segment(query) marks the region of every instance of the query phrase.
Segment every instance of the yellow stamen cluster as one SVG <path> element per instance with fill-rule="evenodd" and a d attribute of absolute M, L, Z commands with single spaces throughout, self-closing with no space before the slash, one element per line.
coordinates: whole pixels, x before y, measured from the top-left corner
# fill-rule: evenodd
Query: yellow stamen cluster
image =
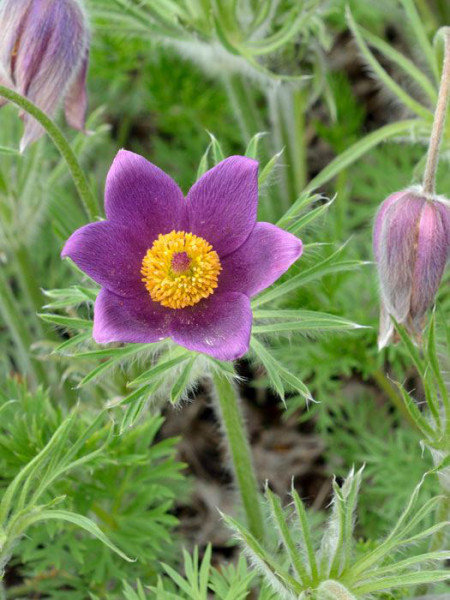
<path fill-rule="evenodd" d="M 141 272 L 145 286 L 153 300 L 169 308 L 178 309 L 195 305 L 201 300 L 211 295 L 217 287 L 219 274 L 222 269 L 218 255 L 207 241 L 193 234 L 182 231 L 173 231 L 168 234 L 160 234 L 146 254 L 143 259 Z"/>

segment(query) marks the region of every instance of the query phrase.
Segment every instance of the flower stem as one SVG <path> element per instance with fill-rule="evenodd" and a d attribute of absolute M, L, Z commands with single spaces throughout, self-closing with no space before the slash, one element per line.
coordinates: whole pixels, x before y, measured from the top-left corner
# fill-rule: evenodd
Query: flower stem
<path fill-rule="evenodd" d="M 299 89 L 292 89 L 288 86 L 280 86 L 267 92 L 270 118 L 277 149 L 284 148 L 284 155 L 287 167 L 283 172 L 283 192 L 280 199 L 281 206 L 287 211 L 295 200 L 302 192 L 306 184 L 307 172 L 306 138 L 305 123 L 305 112 L 307 108 L 307 100 L 306 91 Z"/>
<path fill-rule="evenodd" d="M 423 181 L 423 189 L 425 194 L 432 196 L 435 192 L 435 182 L 439 156 L 439 151 L 443 133 L 448 102 L 450 91 L 450 27 L 446 27 L 443 32 L 444 40 L 444 60 L 438 99 L 435 112 L 433 126 L 429 146 Z"/>
<path fill-rule="evenodd" d="M 60 129 L 44 112 L 28 99 L 14 91 L 4 86 L 0 85 L 0 96 L 5 98 L 22 109 L 37 120 L 47 133 L 54 143 L 67 165 L 77 190 L 86 214 L 90 220 L 94 220 L 98 212 L 97 204 L 86 177 L 69 143 Z"/>
<path fill-rule="evenodd" d="M 235 477 L 240 493 L 243 506 L 246 514 L 249 530 L 257 539 L 262 540 L 264 536 L 264 529 L 258 491 L 258 486 L 252 462 L 250 446 L 246 434 L 243 421 L 243 417 L 234 385 L 222 374 L 216 373 L 213 378 L 217 397 L 216 407 L 218 415 L 225 431 Z"/>
<path fill-rule="evenodd" d="M 18 350 L 18 356 L 22 369 L 32 377 L 34 383 L 43 382 L 47 381 L 46 374 L 41 364 L 32 360 L 29 354 L 33 339 L 28 329 L 21 312 L 17 307 L 17 301 L 12 293 L 4 272 L 4 266 L 0 270 L 0 313 L 9 330 L 12 339 Z"/>
<path fill-rule="evenodd" d="M 17 276 L 25 297 L 31 309 L 33 316 L 40 311 L 44 302 L 44 298 L 35 276 L 36 272 L 31 262 L 28 250 L 24 245 L 20 245 L 14 252 Z M 35 319 L 35 328 L 38 335 L 43 336 L 44 332 L 41 319 Z M 48 334 L 53 337 L 52 330 L 49 328 Z"/>
<path fill-rule="evenodd" d="M 401 396 L 397 392 L 391 383 L 389 379 L 381 369 L 378 368 L 372 372 L 372 376 L 375 381 L 392 403 L 401 415 L 409 424 L 413 426 L 416 431 L 421 432 L 420 428 L 409 413 L 405 405 Z"/>
<path fill-rule="evenodd" d="M 260 117 L 253 95 L 253 90 L 244 85 L 240 76 L 225 74 L 223 78 L 225 87 L 231 107 L 238 123 L 244 143 L 248 143 L 251 137 L 264 129 L 264 125 Z"/>

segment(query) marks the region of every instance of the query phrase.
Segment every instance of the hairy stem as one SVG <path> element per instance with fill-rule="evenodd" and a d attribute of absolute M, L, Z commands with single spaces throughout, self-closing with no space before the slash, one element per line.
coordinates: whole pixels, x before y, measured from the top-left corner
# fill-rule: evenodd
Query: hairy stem
<path fill-rule="evenodd" d="M 436 107 L 432 131 L 429 146 L 423 181 L 423 188 L 426 195 L 434 196 L 435 190 L 435 182 L 439 156 L 439 151 L 443 133 L 448 102 L 450 91 L 450 27 L 444 28 L 444 60 L 438 100 Z"/>
<path fill-rule="evenodd" d="M 450 514 L 450 496 L 448 491 L 444 490 L 445 495 L 441 498 L 441 502 L 437 506 L 435 523 L 439 523 L 448 521 Z M 438 551 L 446 549 L 446 529 L 441 529 L 435 532 L 430 541 L 429 550 L 431 552 Z M 425 597 L 430 588 L 430 584 L 422 584 L 417 587 L 416 592 L 417 596 Z"/>
<path fill-rule="evenodd" d="M 44 297 L 40 288 L 36 280 L 36 272 L 30 258 L 28 250 L 25 246 L 21 245 L 16 249 L 14 254 L 17 276 L 21 287 L 34 316 L 40 311 L 44 302 Z M 35 328 L 38 335 L 43 336 L 43 327 L 40 320 L 36 318 Z M 52 335 L 50 328 L 49 329 L 49 335 Z"/>
<path fill-rule="evenodd" d="M 234 113 L 239 126 L 244 143 L 247 143 L 253 135 L 263 130 L 264 126 L 259 114 L 259 112 L 253 97 L 253 90 L 249 90 L 248 86 L 244 85 L 241 78 L 236 75 L 224 74 L 224 82 L 229 101 Z"/>
<path fill-rule="evenodd" d="M 280 205 L 285 212 L 289 209 L 294 199 L 298 197 L 305 187 L 307 175 L 305 121 L 306 99 L 305 90 L 291 89 L 285 85 L 267 92 L 269 111 L 272 128 L 277 149 L 284 148 L 284 154 L 287 168 L 283 170 L 282 193 L 280 199 Z"/>
<path fill-rule="evenodd" d="M 243 417 L 234 385 L 223 374 L 215 374 L 214 379 L 216 394 L 216 404 L 218 416 L 225 432 L 234 473 L 247 519 L 247 524 L 250 531 L 257 539 L 262 540 L 264 536 L 264 529 L 258 491 L 258 486 L 252 462 L 250 446 L 247 437 L 243 421 Z"/>
<path fill-rule="evenodd" d="M 32 360 L 29 354 L 33 339 L 28 329 L 23 316 L 17 305 L 17 301 L 11 290 L 4 271 L 4 267 L 0 269 L 0 313 L 10 333 L 12 339 L 18 351 L 18 356 L 21 368 L 30 375 L 34 383 L 43 382 L 47 381 L 45 372 L 41 364 Z"/>
<path fill-rule="evenodd" d="M 38 121 L 48 134 L 54 143 L 67 165 L 70 172 L 86 214 L 90 220 L 94 220 L 98 213 L 97 204 L 87 179 L 69 143 L 60 129 L 44 112 L 28 99 L 14 91 L 4 86 L 0 85 L 0 96 L 5 98 L 22 109 Z"/>
<path fill-rule="evenodd" d="M 399 395 L 389 379 L 381 369 L 377 369 L 373 371 L 372 376 L 380 388 L 386 395 L 404 419 L 418 431 L 421 431 L 409 413 L 405 405 L 401 396 Z"/>

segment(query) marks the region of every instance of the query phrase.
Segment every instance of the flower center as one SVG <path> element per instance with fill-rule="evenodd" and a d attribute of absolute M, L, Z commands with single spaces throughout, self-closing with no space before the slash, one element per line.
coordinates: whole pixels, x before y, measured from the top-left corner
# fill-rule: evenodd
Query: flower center
<path fill-rule="evenodd" d="M 141 272 L 145 286 L 153 300 L 169 308 L 178 309 L 194 305 L 204 298 L 210 296 L 218 285 L 218 277 L 222 268 L 217 254 L 206 240 L 193 234 L 182 231 L 173 231 L 168 234 L 160 234 L 143 258 Z"/>

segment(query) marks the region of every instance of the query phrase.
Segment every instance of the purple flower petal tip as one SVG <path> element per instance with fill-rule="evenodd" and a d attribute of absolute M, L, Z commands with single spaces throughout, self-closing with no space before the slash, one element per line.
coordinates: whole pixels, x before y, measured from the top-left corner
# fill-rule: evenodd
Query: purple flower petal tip
<path fill-rule="evenodd" d="M 157 235 L 179 229 L 183 229 L 184 224 L 185 205 L 184 196 L 177 184 L 167 174 L 138 154 L 122 149 L 117 154 L 107 176 L 105 192 L 105 210 L 107 218 L 120 223 L 131 228 L 138 226 L 144 236 L 148 236 L 147 242 L 151 244 Z"/>
<path fill-rule="evenodd" d="M 303 251 L 303 244 L 297 237 L 271 224 L 262 222 L 257 223 L 249 237 L 240 248 L 223 260 L 223 273 L 221 277 L 221 289 L 232 291 L 242 291 L 251 297 L 273 284 L 301 255 Z"/>
<path fill-rule="evenodd" d="M 204 174 L 194 185 L 189 192 L 187 198 L 187 207 L 189 230 L 196 234 L 206 238 L 221 256 L 225 256 L 240 247 L 249 236 L 255 226 L 258 200 L 258 162 L 250 158 L 239 156 L 233 156 L 226 159 Z M 218 227 L 218 215 L 220 215 L 220 227 Z"/>
<path fill-rule="evenodd" d="M 79 129 L 83 129 L 86 106 L 85 80 L 87 68 L 90 38 L 87 18 L 78 0 L 3 0 L 0 4 L 0 65 L 1 81 L 33 102 L 47 114 L 53 116 L 61 99 L 67 96 L 66 103 L 66 113 L 69 123 Z M 28 115 L 24 115 L 25 129 L 21 144 L 21 151 L 41 136 L 44 130 L 37 121 Z"/>
<path fill-rule="evenodd" d="M 220 360 L 230 361 L 241 357 L 248 351 L 252 324 L 250 297 L 272 284 L 298 259 L 302 252 L 302 242 L 291 234 L 268 223 L 256 223 L 257 195 L 257 162 L 245 157 L 231 157 L 207 172 L 193 187 L 185 199 L 177 184 L 160 169 L 137 154 L 122 149 L 117 155 L 108 174 L 105 193 L 106 221 L 88 224 L 75 232 L 64 245 L 62 256 L 69 257 L 88 275 L 102 286 L 94 311 L 94 339 L 99 343 L 121 342 L 136 343 L 151 343 L 168 337 L 190 350 L 206 354 Z"/>

